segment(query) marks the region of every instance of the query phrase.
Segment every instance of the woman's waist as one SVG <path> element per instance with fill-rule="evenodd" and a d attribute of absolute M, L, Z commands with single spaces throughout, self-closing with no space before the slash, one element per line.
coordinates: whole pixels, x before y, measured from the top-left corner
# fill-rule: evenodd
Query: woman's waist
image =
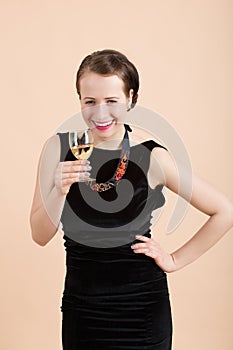
<path fill-rule="evenodd" d="M 134 239 L 127 243 L 122 245 L 103 247 L 102 246 L 98 247 L 92 245 L 79 243 L 74 241 L 66 236 L 65 248 L 66 246 L 66 262 L 67 266 L 76 266 L 78 262 L 93 262 L 98 264 L 105 263 L 116 263 L 125 262 L 134 263 L 138 260 L 139 262 L 144 261 L 148 261 L 152 259 L 143 254 L 138 255 L 132 250 L 131 245 L 140 242 L 140 241 L 134 238 Z M 151 237 L 151 233 L 149 231 L 143 234 L 148 237 Z"/>
<path fill-rule="evenodd" d="M 150 292 L 160 292 L 167 289 L 166 278 L 166 274 L 155 262 L 152 258 L 141 255 L 141 260 L 138 256 L 133 259 L 127 259 L 123 258 L 113 259 L 111 261 L 90 259 L 80 260 L 75 259 L 72 257 L 68 257 L 68 262 L 65 280 L 65 293 L 69 295 L 112 295 L 125 293 Z"/>
<path fill-rule="evenodd" d="M 74 254 L 67 252 L 66 261 L 66 272 L 67 270 L 66 278 L 78 282 L 84 281 L 86 283 L 95 281 L 96 285 L 105 283 L 114 285 L 115 282 L 117 285 L 127 283 L 131 281 L 138 282 L 147 281 L 157 279 L 164 276 L 165 272 L 157 265 L 154 259 L 142 253 L 135 253 L 130 246 L 117 251 L 113 249 L 104 249 L 104 251 L 87 251 Z"/>
<path fill-rule="evenodd" d="M 146 230 L 130 231 L 95 231 L 84 231 L 84 230 L 77 232 L 78 231 L 72 232 L 73 231 L 65 232 L 63 238 L 65 241 L 64 245 L 67 251 L 78 252 L 91 252 L 109 254 L 116 252 L 126 252 L 131 245 L 131 244 L 139 242 L 136 238 L 136 235 L 143 235 L 151 238 L 150 228 Z M 69 249 L 73 247 L 75 249 Z"/>
<path fill-rule="evenodd" d="M 66 264 L 67 268 L 87 268 L 85 267 L 93 268 L 93 266 L 99 269 L 105 269 L 107 265 L 111 265 L 112 269 L 117 268 L 121 265 L 127 265 L 127 267 L 135 268 L 137 266 L 145 266 L 147 269 L 146 265 L 157 265 L 154 260 L 150 257 L 142 253 L 135 253 L 131 247 L 131 243 L 127 248 L 121 249 L 102 249 L 102 251 L 98 251 L 93 249 L 68 249 L 66 253 Z"/>

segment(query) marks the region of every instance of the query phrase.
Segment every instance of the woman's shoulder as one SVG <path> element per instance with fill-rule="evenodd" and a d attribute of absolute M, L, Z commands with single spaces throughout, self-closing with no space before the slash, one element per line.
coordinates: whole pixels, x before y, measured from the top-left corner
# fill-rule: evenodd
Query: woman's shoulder
<path fill-rule="evenodd" d="M 49 163 L 53 164 L 55 160 L 55 162 L 59 161 L 60 155 L 60 143 L 59 136 L 55 134 L 46 139 L 42 148 L 42 150 L 40 156 L 40 163 L 42 164 L 44 163 L 49 164 Z"/>
<path fill-rule="evenodd" d="M 166 147 L 158 140 L 158 138 L 147 130 L 139 126 L 131 125 L 130 126 L 131 130 L 129 137 L 131 146 L 138 144 L 142 144 L 149 148 L 150 148 L 151 151 L 155 152 L 155 150 L 160 149 L 165 149 L 166 151 Z"/>
<path fill-rule="evenodd" d="M 60 139 L 58 134 L 53 134 L 55 135 L 51 135 L 45 142 L 43 147 L 44 149 L 45 150 L 59 150 L 60 146 Z"/>

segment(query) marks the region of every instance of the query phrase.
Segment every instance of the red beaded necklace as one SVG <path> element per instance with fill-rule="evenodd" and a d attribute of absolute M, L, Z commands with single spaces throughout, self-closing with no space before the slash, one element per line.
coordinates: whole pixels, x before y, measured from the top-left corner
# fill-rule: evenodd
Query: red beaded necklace
<path fill-rule="evenodd" d="M 95 191 L 101 192 L 106 191 L 112 188 L 117 186 L 119 182 L 125 174 L 128 164 L 130 152 L 130 147 L 129 142 L 128 131 L 130 132 L 133 130 L 126 124 L 124 124 L 125 128 L 125 133 L 122 142 L 122 146 L 121 153 L 117 168 L 114 174 L 111 179 L 104 183 L 95 183 L 91 185 L 91 189 Z"/>

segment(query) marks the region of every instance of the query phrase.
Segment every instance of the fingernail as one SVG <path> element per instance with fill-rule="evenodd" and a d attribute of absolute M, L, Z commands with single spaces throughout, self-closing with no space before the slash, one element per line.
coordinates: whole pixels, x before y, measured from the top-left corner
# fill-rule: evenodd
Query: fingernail
<path fill-rule="evenodd" d="M 140 238 L 142 236 L 140 235 L 136 235 L 135 238 Z"/>

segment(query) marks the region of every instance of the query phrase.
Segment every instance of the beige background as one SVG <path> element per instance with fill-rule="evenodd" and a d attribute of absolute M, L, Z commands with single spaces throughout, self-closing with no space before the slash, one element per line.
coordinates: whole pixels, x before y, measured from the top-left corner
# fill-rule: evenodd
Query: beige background
<path fill-rule="evenodd" d="M 191 158 L 194 171 L 233 199 L 232 134 L 232 114 L 233 60 L 232 37 L 233 2 L 225 0 L 210 0 L 126 1 L 58 1 L 0 0 L 1 50 L 1 143 L 1 331 L 0 348 L 6 350 L 22 350 L 61 349 L 61 316 L 60 307 L 65 267 L 63 240 L 59 233 L 46 247 L 37 246 L 30 237 L 29 214 L 34 189 L 37 163 L 44 142 L 63 121 L 80 110 L 75 88 L 75 74 L 78 66 L 84 56 L 98 49 L 113 48 L 123 52 L 137 65 L 141 79 L 139 104 L 158 111 L 174 126 L 184 141 Z M 169 280 L 174 322 L 174 350 L 231 350 L 233 346 L 233 301 L 232 247 L 233 239 L 231 231 L 213 248 L 196 262 L 181 271 L 169 275 Z M 185 218 L 174 233 L 168 237 L 161 236 L 169 210 L 174 198 L 173 194 L 168 193 L 168 203 L 157 227 L 158 237 L 167 249 L 172 249 L 194 234 L 207 217 L 191 207 Z"/>

